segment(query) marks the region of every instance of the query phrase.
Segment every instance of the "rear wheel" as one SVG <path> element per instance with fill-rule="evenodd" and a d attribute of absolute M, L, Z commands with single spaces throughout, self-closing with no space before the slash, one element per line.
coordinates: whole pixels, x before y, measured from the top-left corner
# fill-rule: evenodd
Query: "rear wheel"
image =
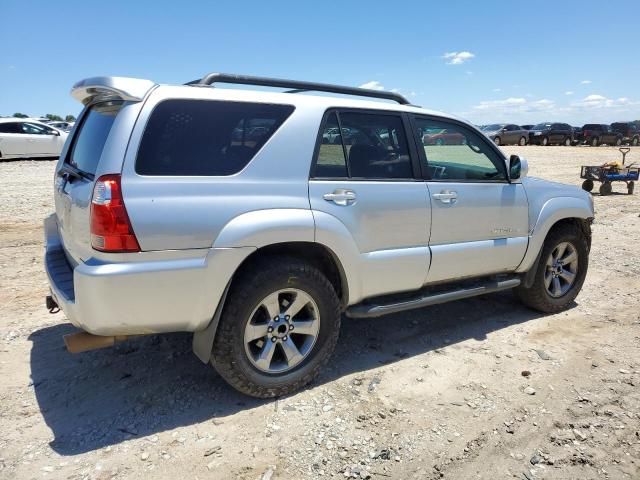
<path fill-rule="evenodd" d="M 541 143 L 544 146 L 548 146 L 549 144 L 549 138 L 545 136 L 542 140 Z"/>
<path fill-rule="evenodd" d="M 591 146 L 596 147 L 599 145 L 599 141 L 597 137 L 593 137 L 590 143 Z"/>
<path fill-rule="evenodd" d="M 440 146 L 444 145 L 444 140 L 439 138 L 438 140 L 437 138 L 435 144 L 439 146 Z"/>
<path fill-rule="evenodd" d="M 627 185 L 628 194 L 631 195 L 633 194 L 634 190 L 635 183 L 632 181 L 630 181 Z"/>
<path fill-rule="evenodd" d="M 592 191 L 594 187 L 594 183 L 593 180 L 589 179 L 586 179 L 582 184 L 582 189 L 588 192 L 590 192 Z"/>
<path fill-rule="evenodd" d="M 640 141 L 638 137 L 634 137 L 631 142 L 631 145 L 634 146 L 638 146 L 638 145 Z"/>
<path fill-rule="evenodd" d="M 496 145 L 500 145 L 501 144 L 501 140 L 498 136 L 494 138 L 494 142 Z"/>
<path fill-rule="evenodd" d="M 611 183 L 607 182 L 603 183 L 602 183 L 599 189 L 599 192 L 601 196 L 606 196 L 611 194 L 612 192 L 612 187 Z"/>
<path fill-rule="evenodd" d="M 525 146 L 526 144 L 526 139 L 525 137 L 521 137 L 519 141 L 519 145 L 521 146 Z"/>
<path fill-rule="evenodd" d="M 212 363 L 221 376 L 232 386 L 241 392 L 255 397 L 266 398 L 284 395 L 298 390 L 314 379 L 327 362 L 337 343 L 341 317 L 339 300 L 332 285 L 320 271 L 311 265 L 292 257 L 281 256 L 263 261 L 234 281 L 221 317 L 212 352 Z"/>
<path fill-rule="evenodd" d="M 615 145 L 618 146 L 622 145 L 622 139 L 618 137 L 616 140 Z"/>
<path fill-rule="evenodd" d="M 564 146 L 571 146 L 571 139 L 570 137 L 566 137 L 564 141 Z"/>
<path fill-rule="evenodd" d="M 588 246 L 586 238 L 580 229 L 574 225 L 562 225 L 551 230 L 544 243 L 540 261 L 536 270 L 534 282 L 530 288 L 520 286 L 515 289 L 516 296 L 528 307 L 547 313 L 555 313 L 566 309 L 575 299 L 582 287 L 586 276 L 588 265 Z"/>

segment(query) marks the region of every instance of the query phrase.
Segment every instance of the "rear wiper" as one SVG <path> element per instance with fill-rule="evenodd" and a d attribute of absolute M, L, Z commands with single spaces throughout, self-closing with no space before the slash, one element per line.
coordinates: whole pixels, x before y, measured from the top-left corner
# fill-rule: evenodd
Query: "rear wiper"
<path fill-rule="evenodd" d="M 68 163 L 63 163 L 63 164 L 59 173 L 65 173 L 69 175 L 78 179 L 85 179 L 92 180 L 94 179 L 94 175 L 83 171 L 75 167 Z"/>

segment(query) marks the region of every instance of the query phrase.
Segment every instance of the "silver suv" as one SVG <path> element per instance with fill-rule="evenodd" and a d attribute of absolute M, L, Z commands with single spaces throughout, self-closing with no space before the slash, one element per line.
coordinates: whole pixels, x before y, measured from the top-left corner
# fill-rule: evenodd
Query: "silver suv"
<path fill-rule="evenodd" d="M 193 351 L 204 362 L 209 362 L 237 390 L 258 397 L 272 397 L 292 392 L 310 382 L 327 362 L 337 342 L 342 313 L 350 317 L 373 317 L 511 288 L 526 305 L 543 312 L 558 312 L 571 304 L 582 287 L 587 270 L 594 212 L 591 197 L 578 188 L 526 177 L 527 161 L 514 155 L 509 158 L 475 127 L 454 117 L 412 106 L 401 94 L 313 83 L 218 74 L 184 85 L 159 85 L 147 80 L 107 77 L 86 79 L 73 86 L 72 95 L 86 106 L 59 159 L 55 174 L 55 213 L 46 219 L 46 266 L 51 288 L 46 304 L 53 311 L 59 307 L 80 331 L 64 338 L 70 352 L 108 346 L 129 336 L 181 331 L 193 332 Z M 284 92 L 212 87 L 215 82 L 286 88 Z"/>

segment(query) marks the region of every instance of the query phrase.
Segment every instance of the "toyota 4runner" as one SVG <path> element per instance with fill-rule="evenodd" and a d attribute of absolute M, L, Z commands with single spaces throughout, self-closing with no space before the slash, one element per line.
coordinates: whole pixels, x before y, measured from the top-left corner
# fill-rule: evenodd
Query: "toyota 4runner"
<path fill-rule="evenodd" d="M 193 351 L 204 362 L 212 364 L 224 379 L 241 392 L 262 398 L 290 393 L 310 382 L 327 362 L 337 342 L 342 316 L 368 318 L 512 288 L 526 306 L 545 312 L 557 312 L 570 306 L 583 285 L 587 271 L 593 213 L 592 197 L 578 188 L 527 177 L 527 161 L 514 155 L 507 159 L 495 144 L 468 122 L 411 105 L 397 93 L 314 83 L 213 73 L 186 85 L 159 85 L 147 80 L 112 77 L 89 78 L 74 85 L 71 94 L 85 106 L 56 166 L 54 181 L 55 213 L 45 220 L 46 244 L 45 263 L 51 289 L 46 305 L 53 311 L 59 307 L 80 331 L 64 338 L 69 351 L 76 352 L 107 346 L 128 336 L 181 331 L 193 332 Z M 211 87 L 223 83 L 286 88 L 281 92 Z M 458 142 L 424 142 L 424 131 L 456 135 Z"/>

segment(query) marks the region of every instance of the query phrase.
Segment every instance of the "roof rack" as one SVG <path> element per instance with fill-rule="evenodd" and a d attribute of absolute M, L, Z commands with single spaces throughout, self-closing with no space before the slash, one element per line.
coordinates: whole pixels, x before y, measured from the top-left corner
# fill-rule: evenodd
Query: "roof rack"
<path fill-rule="evenodd" d="M 395 92 L 360 88 L 294 80 L 281 79 L 232 74 L 218 73 L 209 73 L 201 79 L 192 81 L 184 85 L 205 86 L 210 86 L 216 83 L 220 83 L 250 85 L 285 88 L 291 89 L 284 93 L 296 93 L 308 91 L 325 92 L 384 99 L 395 101 L 403 105 L 409 105 L 410 103 L 405 97 Z"/>

